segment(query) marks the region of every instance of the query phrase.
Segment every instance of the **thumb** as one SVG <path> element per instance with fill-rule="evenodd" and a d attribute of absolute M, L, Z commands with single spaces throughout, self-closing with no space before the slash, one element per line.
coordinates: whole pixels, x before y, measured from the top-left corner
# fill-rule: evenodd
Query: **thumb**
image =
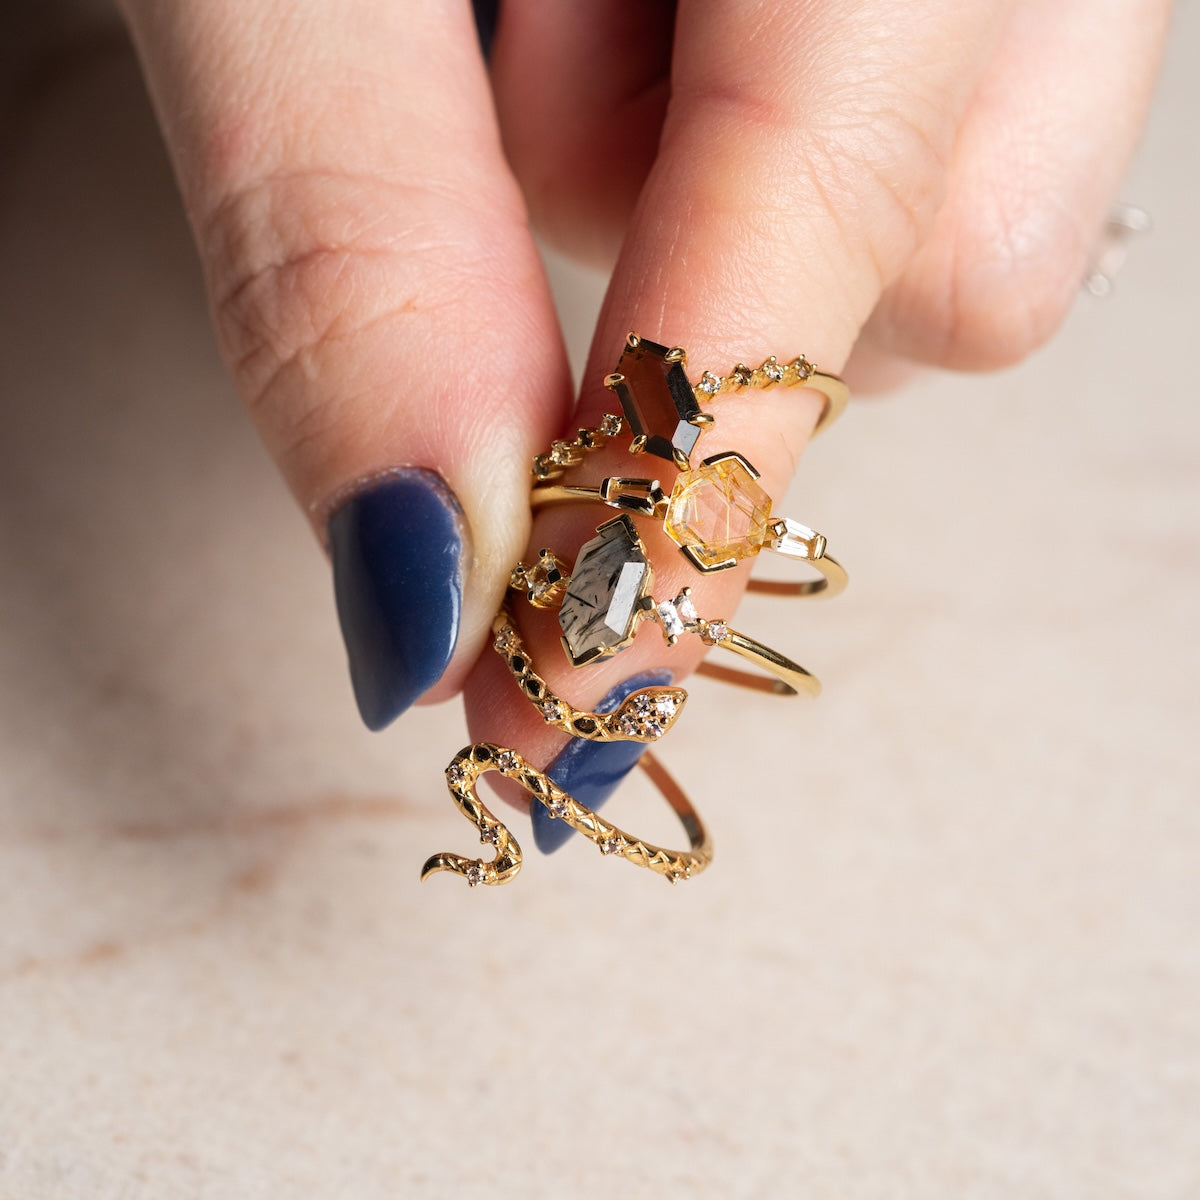
<path fill-rule="evenodd" d="M 524 465 L 560 422 L 569 397 L 569 374 L 543 269 L 528 231 L 523 203 L 502 157 L 476 35 L 467 6 L 396 6 L 385 1 L 300 7 L 281 0 L 211 0 L 162 6 L 147 0 L 124 1 L 199 246 L 221 349 L 267 446 L 332 557 L 338 610 L 359 710 L 370 728 L 382 728 L 428 691 L 438 698 L 456 690 L 481 646 L 511 563 L 525 545 L 529 519 Z"/>

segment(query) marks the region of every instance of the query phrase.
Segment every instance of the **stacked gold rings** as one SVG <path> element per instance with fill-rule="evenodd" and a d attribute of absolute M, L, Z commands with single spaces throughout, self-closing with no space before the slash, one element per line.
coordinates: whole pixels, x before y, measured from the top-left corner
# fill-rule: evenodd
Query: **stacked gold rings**
<path fill-rule="evenodd" d="M 806 387 L 823 394 L 824 406 L 814 431 L 827 427 L 843 411 L 849 395 L 844 383 L 801 356 L 782 364 L 773 356 L 754 369 L 740 363 L 724 376 L 706 370 L 695 384 L 686 379 L 686 353 L 630 334 L 616 369 L 604 381 L 621 401 L 622 415 L 607 414 L 596 428 L 581 429 L 573 440 L 559 440 L 532 462 L 531 509 L 567 503 L 594 503 L 618 510 L 579 550 L 572 567 L 550 549 L 513 569 L 509 588 L 535 608 L 556 610 L 566 659 L 577 669 L 608 658 L 629 647 L 642 623 L 657 623 L 669 646 L 688 633 L 758 668 L 753 672 L 704 661 L 697 671 L 732 684 L 783 695 L 818 694 L 820 681 L 788 657 L 731 628 L 725 619 L 701 617 L 687 587 L 670 599 L 653 595 L 654 570 L 633 518 L 657 521 L 698 573 L 722 571 L 765 550 L 805 564 L 816 576 L 792 582 L 750 581 L 750 589 L 778 596 L 834 596 L 847 585 L 846 571 L 827 551 L 826 537 L 800 522 L 777 516 L 752 464 L 741 454 L 727 451 L 691 464 L 697 442 L 717 419 L 701 407 L 706 400 L 751 388 Z M 712 859 L 711 842 L 691 803 L 657 760 L 643 754 L 642 765 L 680 819 L 690 842 L 688 851 L 669 851 L 628 835 L 570 796 L 514 750 L 482 742 L 461 751 L 446 770 L 447 786 L 456 805 L 496 853 L 488 860 L 441 852 L 427 859 L 421 878 L 443 870 L 458 874 L 472 886 L 504 884 L 519 872 L 523 855 L 513 835 L 479 799 L 475 786 L 479 775 L 494 770 L 518 784 L 532 800 L 589 838 L 606 855 L 615 855 L 678 882 L 703 870 Z M 674 726 L 688 697 L 681 687 L 647 687 L 631 693 L 613 713 L 581 710 L 552 690 L 535 668 L 506 603 L 493 621 L 493 645 L 519 689 L 545 723 L 579 739 L 657 742 Z M 630 454 L 657 456 L 677 471 L 668 492 L 658 478 L 611 476 L 592 484 L 558 482 L 566 472 L 627 431 Z"/>

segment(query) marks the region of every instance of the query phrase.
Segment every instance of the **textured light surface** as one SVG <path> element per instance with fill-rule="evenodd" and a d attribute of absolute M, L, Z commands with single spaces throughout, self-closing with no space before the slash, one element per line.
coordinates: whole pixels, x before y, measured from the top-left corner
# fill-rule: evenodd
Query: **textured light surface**
<path fill-rule="evenodd" d="M 828 532 L 853 579 L 829 606 L 748 601 L 737 621 L 772 645 L 800 647 L 827 687 L 813 705 L 738 694 L 700 681 L 663 750 L 714 828 L 717 858 L 707 874 L 679 889 L 575 846 L 530 862 L 516 885 L 490 892 L 415 878 L 422 855 L 466 830 L 445 801 L 441 772 L 466 737 L 455 706 L 414 709 L 384 735 L 362 731 L 354 711 L 324 562 L 236 404 L 213 352 L 191 251 L 166 169 L 145 167 L 157 139 L 127 63 L 80 73 L 6 162 L 0 241 L 5 414 L 0 457 L 0 1189 L 3 1200 L 416 1200 L 646 1196 L 876 1200 L 1189 1200 L 1200 1193 L 1200 804 L 1197 799 L 1200 416 L 1192 368 L 1200 252 L 1192 128 L 1200 103 L 1200 8 L 1180 4 L 1171 64 L 1140 165 L 1124 194 L 1154 212 L 1156 231 L 1133 246 L 1111 301 L 1080 301 L 1064 334 L 1026 367 L 993 378 L 928 376 L 895 400 L 859 402 L 804 458 L 799 486 L 776 505 Z M 605 810 L 666 837 L 675 831 L 648 788 L 632 783 Z M 803 760 L 787 788 L 768 788 L 769 759 L 781 744 Z M 568 331 L 581 353 L 589 337 L 582 317 Z M 599 292 L 569 297 L 586 318 Z"/>

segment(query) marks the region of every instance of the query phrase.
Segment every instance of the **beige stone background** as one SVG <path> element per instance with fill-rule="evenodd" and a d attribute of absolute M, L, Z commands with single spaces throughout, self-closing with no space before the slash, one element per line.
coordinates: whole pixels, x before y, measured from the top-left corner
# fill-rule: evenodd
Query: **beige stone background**
<path fill-rule="evenodd" d="M 709 874 L 678 890 L 575 845 L 550 859 L 534 855 L 513 887 L 471 891 L 445 876 L 417 883 L 425 854 L 474 844 L 439 785 L 443 765 L 466 739 L 457 705 L 417 711 L 383 736 L 363 732 L 353 712 L 325 565 L 236 405 L 213 352 L 190 247 L 129 55 L 115 42 L 63 55 L 3 125 L 0 235 L 0 1194 L 6 1200 L 697 1196 L 992 1200 L 1181 1200 L 1200 1196 L 1200 605 L 1200 418 L 1194 373 L 1200 269 L 1195 124 L 1200 108 L 1200 11 L 1182 4 L 1150 130 L 1125 194 L 1155 215 L 1106 302 L 1083 297 L 1058 341 L 1023 368 L 990 378 L 928 377 L 888 402 L 861 402 L 811 452 L 783 509 L 825 529 L 853 577 L 846 596 L 827 606 L 748 605 L 741 623 L 818 670 L 827 690 L 816 704 L 738 697 L 699 681 L 686 719 L 663 748 L 714 829 L 718 859 Z M 559 268 L 574 347 L 582 348 L 598 284 Z M 674 836 L 652 792 L 635 782 L 613 806 L 638 828 Z"/>

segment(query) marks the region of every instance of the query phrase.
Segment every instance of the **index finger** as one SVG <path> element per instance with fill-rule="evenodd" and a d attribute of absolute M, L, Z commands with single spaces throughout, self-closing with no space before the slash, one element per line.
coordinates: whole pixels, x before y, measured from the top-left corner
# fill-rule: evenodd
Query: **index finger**
<path fill-rule="evenodd" d="M 614 399 L 602 388 L 630 329 L 666 346 L 686 347 L 694 384 L 704 368 L 726 378 L 737 363 L 758 367 L 774 355 L 784 364 L 801 353 L 836 372 L 885 284 L 898 272 L 935 212 L 956 124 L 1002 24 L 1005 7 L 927 1 L 899 10 L 882 3 L 863 6 L 696 3 L 679 6 L 672 91 L 659 154 L 639 200 L 598 324 L 576 424 L 593 425 Z M 518 697 L 499 657 L 485 655 L 466 691 L 472 735 L 519 748 L 526 759 L 545 764 L 556 783 L 591 805 L 603 800 L 636 759 L 638 749 L 607 742 L 571 743 Z M 735 452 L 757 472 L 756 484 L 769 499 L 783 495 L 823 405 L 814 388 L 721 389 L 706 406 L 717 419 L 700 440 L 691 464 Z M 654 680 L 685 678 L 708 650 L 702 637 L 682 638 L 672 647 L 648 631 L 622 651 L 575 669 L 560 648 L 561 624 L 539 612 L 522 620 L 529 657 L 554 692 L 589 710 Z M 696 609 L 704 619 L 730 616 L 747 581 L 748 560 L 731 569 L 699 575 L 659 520 L 641 518 L 637 528 L 654 570 L 653 600 L 661 603 L 688 586 Z M 528 552 L 551 546 L 569 562 L 615 511 L 597 504 L 538 514 Z M 590 456 L 575 474 L 593 485 L 601 477 L 657 474 L 667 493 L 679 485 L 674 462 L 632 458 L 616 443 Z M 535 833 L 544 846 L 558 841 L 540 807 L 534 806 Z M 780 647 L 785 658 L 803 660 L 803 647 Z"/>

